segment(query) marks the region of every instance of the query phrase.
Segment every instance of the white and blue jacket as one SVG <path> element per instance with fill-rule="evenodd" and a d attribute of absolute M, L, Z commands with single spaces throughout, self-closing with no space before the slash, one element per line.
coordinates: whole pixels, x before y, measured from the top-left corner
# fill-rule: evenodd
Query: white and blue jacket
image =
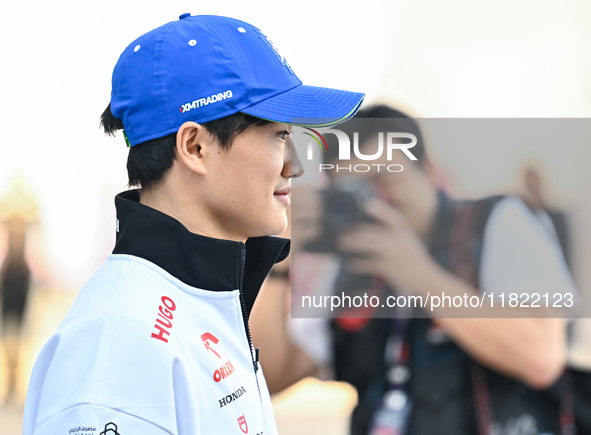
<path fill-rule="evenodd" d="M 255 238 L 243 243 L 209 238 L 191 233 L 173 218 L 140 204 L 138 192 L 132 190 L 116 196 L 118 231 L 115 250 L 84 286 L 63 322 L 41 351 L 32 374 L 25 409 L 23 435 L 140 435 L 261 434 L 272 435 L 277 433 L 268 391 L 248 329 L 248 316 L 262 282 L 274 263 L 286 258 L 290 242 L 274 237 Z"/>

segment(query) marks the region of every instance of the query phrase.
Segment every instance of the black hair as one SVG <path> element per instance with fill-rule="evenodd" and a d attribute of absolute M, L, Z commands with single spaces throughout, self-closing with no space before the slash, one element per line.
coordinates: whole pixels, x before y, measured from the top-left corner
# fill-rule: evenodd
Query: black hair
<path fill-rule="evenodd" d="M 177 132 L 166 136 L 146 141 L 129 148 L 127 166 L 129 187 L 137 187 L 148 188 L 159 182 L 172 165 L 176 157 L 176 146 Z M 229 116 L 202 124 L 205 128 L 214 138 L 222 150 L 229 150 L 236 136 L 253 126 L 261 126 L 271 123 L 268 121 L 239 112 Z M 123 122 L 112 114 L 110 103 L 99 119 L 106 135 L 115 136 L 118 130 L 124 129 Z"/>
<path fill-rule="evenodd" d="M 421 167 L 427 160 L 423 138 L 418 123 L 408 115 L 400 111 L 385 105 L 376 105 L 363 109 L 359 110 L 355 116 L 350 120 L 336 127 L 338 129 L 347 134 L 349 138 L 353 139 L 353 132 L 359 133 L 359 143 L 360 145 L 376 136 L 378 132 L 401 132 L 410 133 L 416 136 L 417 140 L 417 144 L 411 148 L 411 152 L 417 159 L 418 167 Z M 336 136 L 328 133 L 325 137 L 328 147 L 324 152 L 324 161 L 327 162 L 337 161 L 339 148 Z M 375 119 L 375 121 L 367 122 L 367 119 Z"/>

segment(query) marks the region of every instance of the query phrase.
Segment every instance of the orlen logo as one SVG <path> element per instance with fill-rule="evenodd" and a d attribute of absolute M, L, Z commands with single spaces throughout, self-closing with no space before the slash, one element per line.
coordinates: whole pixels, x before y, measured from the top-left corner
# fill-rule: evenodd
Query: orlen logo
<path fill-rule="evenodd" d="M 202 333 L 201 337 L 206 349 L 216 355 L 219 359 L 223 358 L 211 347 L 211 342 L 215 344 L 216 344 L 220 341 L 212 334 L 207 332 L 203 334 Z"/>
<path fill-rule="evenodd" d="M 161 300 L 163 304 L 159 306 L 159 313 L 157 314 L 160 318 L 157 317 L 156 322 L 154 326 L 158 331 L 158 333 L 152 333 L 151 337 L 155 338 L 164 342 L 164 343 L 168 343 L 168 339 L 163 335 L 170 335 L 170 332 L 166 329 L 171 329 L 173 325 L 172 324 L 173 315 L 172 313 L 176 308 L 176 304 L 170 298 L 166 296 L 162 296 Z"/>
<path fill-rule="evenodd" d="M 365 154 L 361 153 L 359 145 L 359 133 L 353 132 L 353 152 L 358 159 L 366 161 L 373 161 L 381 158 L 386 147 L 387 160 L 391 161 L 394 150 L 401 150 L 412 162 L 418 159 L 408 150 L 417 144 L 417 138 L 413 133 L 397 132 L 378 132 L 378 150 L 373 154 Z M 338 141 L 338 157 L 339 161 L 344 161 L 351 160 L 351 141 L 347 134 L 339 130 L 331 128 L 320 128 L 316 130 L 308 129 L 315 133 L 322 141 L 328 150 L 326 142 L 323 136 L 330 133 L 335 135 Z M 368 172 L 372 169 L 369 164 L 359 164 L 352 168 L 351 165 L 340 165 L 336 164 L 336 171 L 363 172 Z M 387 166 L 388 172 L 401 172 L 403 168 L 402 165 L 396 164 L 387 165 L 385 164 L 371 164 L 379 172 L 381 166 Z M 313 160 L 313 150 L 314 144 L 308 141 L 307 154 L 307 160 Z M 319 172 L 335 169 L 335 165 L 331 164 L 319 164 Z M 318 139 L 307 132 L 302 132 L 314 139 L 322 149 L 322 145 Z M 409 142 L 400 143 L 401 140 Z"/>
<path fill-rule="evenodd" d="M 191 102 L 180 105 L 180 113 L 184 113 L 189 111 L 203 106 L 221 101 L 233 97 L 232 91 L 228 90 L 222 93 L 218 93 L 204 98 L 197 99 Z"/>
<path fill-rule="evenodd" d="M 228 360 L 224 365 L 214 372 L 213 376 L 214 382 L 219 382 L 224 379 L 228 376 L 235 371 L 235 370 L 230 360 Z M 212 334 L 207 332 L 203 334 L 202 333 L 201 338 L 207 351 L 213 353 L 217 358 L 222 359 L 221 355 L 212 347 L 212 343 L 217 344 L 219 343 L 219 339 Z"/>
<path fill-rule="evenodd" d="M 232 363 L 228 360 L 224 365 L 214 372 L 213 378 L 215 382 L 219 382 L 224 379 L 228 376 L 233 373 L 235 369 L 232 365 Z"/>

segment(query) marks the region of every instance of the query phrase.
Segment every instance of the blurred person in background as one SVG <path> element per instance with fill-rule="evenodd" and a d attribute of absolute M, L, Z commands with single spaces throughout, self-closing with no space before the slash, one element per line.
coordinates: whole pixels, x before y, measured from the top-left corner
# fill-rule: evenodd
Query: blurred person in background
<path fill-rule="evenodd" d="M 26 258 L 26 247 L 27 235 L 31 226 L 38 219 L 38 208 L 36 198 L 27 190 L 25 180 L 22 175 L 16 174 L 7 193 L 0 201 L 0 224 L 4 226 L 7 241 L 4 259 L 0 271 L 0 287 L 2 307 L 1 315 L 2 323 L 2 341 L 6 355 L 7 373 L 7 383 L 6 402 L 12 402 L 16 400 L 16 385 L 18 374 L 21 330 L 31 282 L 31 274 Z"/>
<path fill-rule="evenodd" d="M 496 307 L 480 318 L 448 318 L 444 309 L 434 309 L 431 318 L 372 318 L 366 309 L 346 313 L 348 318 L 310 319 L 315 328 L 266 327 L 284 334 L 286 344 L 275 346 L 279 338 L 266 342 L 268 335 L 253 327 L 253 338 L 261 350 L 261 360 L 271 392 L 277 392 L 301 378 L 316 373 L 321 365 L 331 366 L 335 379 L 350 382 L 358 391 L 358 404 L 351 418 L 351 435 L 428 434 L 502 434 L 523 435 L 572 433 L 572 397 L 560 378 L 565 365 L 566 347 L 566 321 L 559 318 L 501 318 L 504 312 Z M 527 206 L 518 197 L 492 197 L 474 201 L 454 201 L 437 188 L 435 169 L 427 158 L 418 125 L 405 114 L 386 106 L 377 106 L 359 111 L 354 120 L 339 127 L 351 137 L 353 131 L 359 132 L 362 154 L 374 154 L 378 131 L 411 132 L 419 139 L 417 145 L 410 149 L 419 161 L 410 163 L 403 153 L 393 153 L 391 162 L 383 156 L 373 163 L 400 164 L 405 168 L 400 173 L 370 172 L 359 175 L 373 186 L 376 198 L 368 202 L 366 212 L 376 223 L 356 226 L 339 238 L 339 250 L 349 254 L 360 254 L 364 257 L 341 262 L 335 284 L 338 290 L 352 281 L 365 282 L 369 290 L 426 296 L 429 291 L 445 292 L 448 296 L 477 295 L 483 291 L 490 293 L 577 293 L 560 249 Z M 300 247 L 317 239 L 322 231 L 322 202 L 317 192 L 308 191 L 305 195 L 295 195 L 307 204 L 295 203 L 292 215 L 293 294 L 301 292 L 296 286 L 307 277 L 297 277 Z M 363 124 L 353 124 L 356 118 L 378 120 L 380 128 L 363 132 Z M 329 144 L 325 162 L 336 164 L 336 146 Z M 285 302 L 278 301 L 283 311 L 275 320 L 286 322 Z M 331 173 L 333 183 L 350 173 Z M 365 163 L 354 158 L 348 164 Z M 307 279 L 312 292 L 316 284 Z M 268 296 L 263 291 L 260 303 Z M 293 319 L 304 323 L 309 319 Z"/>

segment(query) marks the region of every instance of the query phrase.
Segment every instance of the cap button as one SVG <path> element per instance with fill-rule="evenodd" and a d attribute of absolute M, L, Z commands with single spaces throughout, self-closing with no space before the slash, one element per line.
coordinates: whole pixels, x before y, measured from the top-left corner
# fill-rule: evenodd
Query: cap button
<path fill-rule="evenodd" d="M 178 19 L 183 19 L 191 16 L 191 14 L 189 13 L 184 13 L 178 17 L 180 18 Z"/>

